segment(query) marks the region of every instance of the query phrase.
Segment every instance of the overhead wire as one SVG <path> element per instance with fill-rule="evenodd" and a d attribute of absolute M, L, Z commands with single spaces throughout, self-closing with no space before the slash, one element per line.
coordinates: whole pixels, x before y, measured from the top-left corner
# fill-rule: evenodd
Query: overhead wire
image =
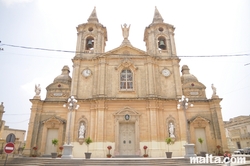
<path fill-rule="evenodd" d="M 87 53 L 85 52 L 81 52 L 66 50 L 53 49 L 45 48 L 34 47 L 22 46 L 15 45 L 9 44 L 1 44 L 2 46 L 6 46 L 18 48 L 27 49 L 35 50 L 48 51 L 58 52 L 71 53 Z M 250 53 L 246 53 L 242 54 L 229 54 L 213 55 L 178 55 L 178 57 L 183 57 L 188 58 L 195 57 L 195 58 L 199 57 L 203 58 L 206 57 L 235 57 L 246 56 L 250 56 Z M 112 54 L 115 55 L 125 55 L 123 54 Z M 95 53 L 98 54 L 104 54 L 102 53 Z M 249 65 L 250 63 L 246 64 L 244 65 Z M 129 54 L 130 56 L 134 54 Z"/>
<path fill-rule="evenodd" d="M 16 122 L 9 122 L 9 121 L 5 123 L 13 123 L 11 124 L 16 123 L 22 123 L 27 121 L 31 119 L 25 119 L 27 120 Z"/>

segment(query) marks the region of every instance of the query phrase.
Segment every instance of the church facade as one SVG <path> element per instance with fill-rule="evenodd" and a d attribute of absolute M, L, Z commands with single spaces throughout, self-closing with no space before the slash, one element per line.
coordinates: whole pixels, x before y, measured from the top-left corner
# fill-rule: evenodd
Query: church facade
<path fill-rule="evenodd" d="M 195 144 L 195 153 L 199 154 L 201 150 L 211 154 L 215 153 L 217 145 L 221 146 L 221 151 L 227 150 L 227 146 L 220 105 L 221 99 L 216 94 L 215 88 L 211 99 L 207 99 L 205 91 L 206 87 L 193 75 L 189 71 L 187 64 L 180 68 L 179 64 L 180 60 L 176 52 L 174 33 L 175 27 L 164 22 L 160 12 L 155 8 L 153 20 L 151 24 L 145 28 L 144 39 L 146 46 L 146 52 L 132 46 L 129 40 L 129 33 L 130 27 L 125 24 L 121 27 L 124 39 L 118 48 L 105 52 L 105 44 L 107 40 L 107 29 L 99 22 L 95 8 L 86 23 L 77 26 L 77 39 L 76 54 L 72 60 L 73 64 L 72 78 L 68 66 L 63 66 L 61 75 L 57 76 L 51 84 L 46 87 L 47 93 L 45 100 L 40 100 L 39 92 L 31 101 L 32 105 L 26 144 L 24 154 L 29 155 L 33 153 L 32 148 L 36 146 L 39 155 L 46 155 L 54 151 L 60 151 L 58 147 L 63 145 L 69 136 L 73 147 L 73 158 L 83 158 L 87 148 L 83 141 L 89 137 L 93 140 L 89 147 L 92 157 L 106 157 L 108 151 L 106 146 L 112 146 L 111 152 L 112 156 L 127 155 L 137 155 L 142 156 L 144 152 L 143 146 L 148 146 L 146 153 L 151 157 L 164 157 L 167 150 L 166 138 L 171 137 L 174 142 L 168 149 L 173 152 L 173 156 L 185 156 L 185 146 L 189 134 L 190 142 Z M 79 109 L 70 111 L 63 106 L 71 95 L 78 100 Z M 195 106 L 185 109 L 177 107 L 183 95 L 188 98 L 188 102 Z M 52 146 L 51 140 L 55 138 L 59 139 L 59 144 L 57 148 Z M 198 141 L 198 137 L 204 140 L 202 146 Z"/>

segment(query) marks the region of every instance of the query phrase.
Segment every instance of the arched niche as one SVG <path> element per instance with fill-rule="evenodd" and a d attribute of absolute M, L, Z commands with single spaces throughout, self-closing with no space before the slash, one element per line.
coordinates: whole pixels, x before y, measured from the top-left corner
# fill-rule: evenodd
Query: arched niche
<path fill-rule="evenodd" d="M 170 137 L 174 139 L 175 141 L 179 136 L 179 127 L 177 122 L 175 118 L 171 115 L 169 115 L 166 119 L 166 137 Z M 174 129 L 173 133 L 174 137 L 170 135 L 170 130 L 169 132 L 170 128 L 170 126 L 171 122 L 172 124 L 174 128 Z"/>
<path fill-rule="evenodd" d="M 84 139 L 88 137 L 89 133 L 88 130 L 89 132 L 88 127 L 88 123 L 87 119 L 84 115 L 80 117 L 77 121 L 77 122 L 76 126 L 77 130 L 75 130 L 75 135 L 76 141 L 80 143 L 81 144 L 83 143 Z M 84 132 L 84 136 L 83 138 L 81 137 L 80 139 L 79 134 L 81 126 L 81 125 L 84 125 L 85 130 Z"/>

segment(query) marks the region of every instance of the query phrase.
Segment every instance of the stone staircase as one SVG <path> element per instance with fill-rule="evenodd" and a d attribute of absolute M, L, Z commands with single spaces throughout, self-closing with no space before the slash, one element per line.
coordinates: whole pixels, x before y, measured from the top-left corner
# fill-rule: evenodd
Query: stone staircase
<path fill-rule="evenodd" d="M 180 158 L 176 159 L 172 158 L 172 159 L 163 158 L 159 159 L 151 158 L 105 158 L 96 159 L 98 158 L 86 159 L 76 159 L 78 158 L 70 159 L 64 159 L 58 158 L 54 159 L 50 158 L 39 157 L 33 158 L 35 157 L 20 157 L 16 158 L 8 158 L 6 166 L 93 166 L 91 165 L 100 166 L 106 166 L 104 165 L 113 166 L 150 166 L 164 166 L 168 165 L 173 166 L 183 165 L 181 166 L 192 165 L 190 164 L 189 163 L 189 159 Z M 3 166 L 5 161 L 6 160 L 2 159 L 0 161 L 0 165 Z M 194 165 L 198 166 L 198 163 Z"/>
<path fill-rule="evenodd" d="M 188 166 L 192 165 L 196 166 L 213 165 L 217 165 L 215 164 L 191 164 L 189 163 L 189 159 L 181 158 L 173 158 L 169 159 L 165 158 L 101 158 L 81 159 L 77 158 L 71 159 L 66 159 L 56 158 L 56 159 L 41 157 L 16 157 L 14 158 L 9 158 L 7 161 L 6 166 L 94 166 L 92 165 L 99 166 L 167 166 L 165 165 L 172 166 Z M 0 159 L 0 166 L 4 166 L 5 159 Z"/>

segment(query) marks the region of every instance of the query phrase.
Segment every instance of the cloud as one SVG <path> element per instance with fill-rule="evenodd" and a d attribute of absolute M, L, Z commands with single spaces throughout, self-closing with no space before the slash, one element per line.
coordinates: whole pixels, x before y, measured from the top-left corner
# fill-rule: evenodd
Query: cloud
<path fill-rule="evenodd" d="M 4 4 L 7 6 L 9 6 L 17 4 L 29 3 L 33 1 L 34 0 L 1 0 L 3 3 Z"/>

